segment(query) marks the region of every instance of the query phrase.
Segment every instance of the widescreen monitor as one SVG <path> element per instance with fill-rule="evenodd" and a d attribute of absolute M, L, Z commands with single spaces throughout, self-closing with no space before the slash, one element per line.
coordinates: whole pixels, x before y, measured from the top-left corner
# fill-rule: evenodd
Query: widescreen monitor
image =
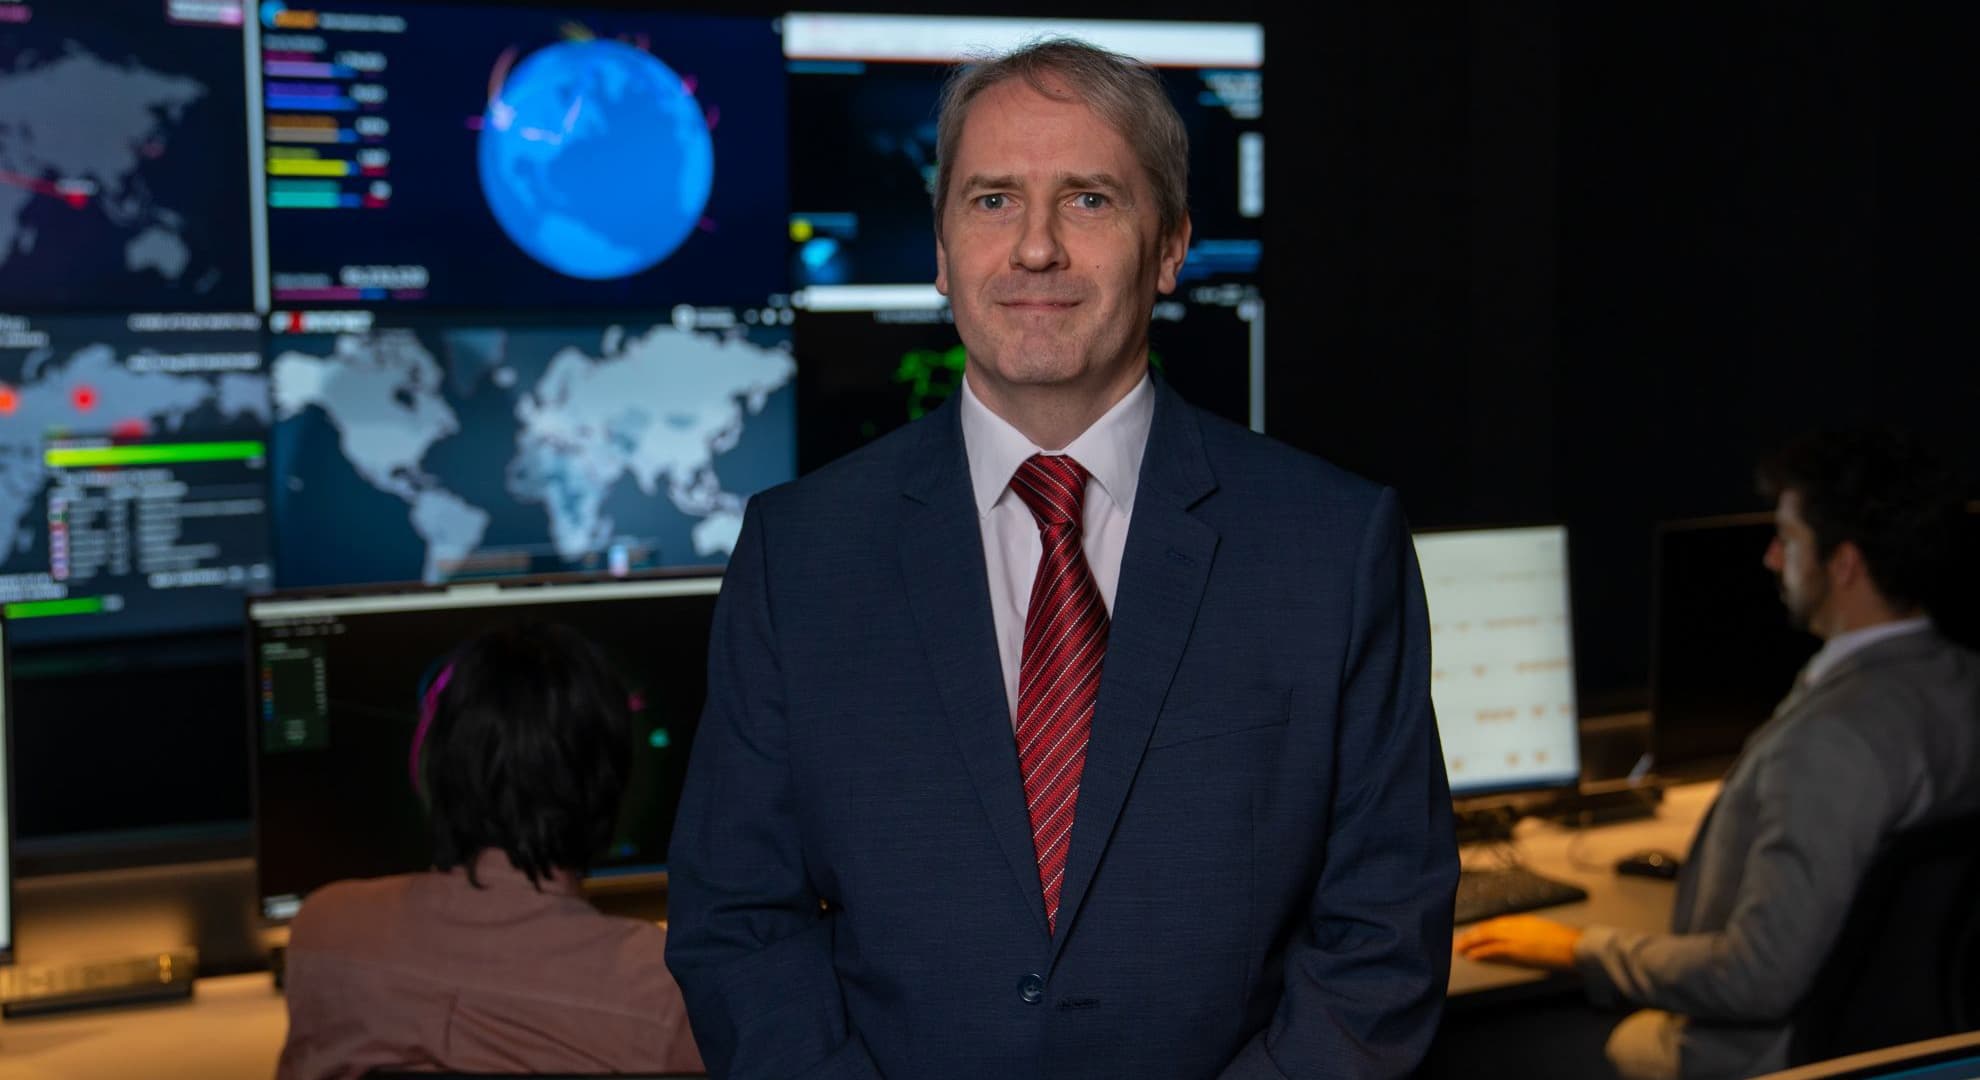
<path fill-rule="evenodd" d="M 965 357 L 946 302 L 933 285 L 937 269 L 930 197 L 936 176 L 936 126 L 940 89 L 957 63 L 1053 34 L 1073 36 L 1145 61 L 1156 69 L 1190 136 L 1189 202 L 1194 235 L 1175 292 L 1158 300 L 1150 326 L 1151 365 L 1189 401 L 1229 420 L 1263 431 L 1265 307 L 1260 288 L 1264 223 L 1263 26 L 1251 23 L 800 13 L 781 20 L 791 97 L 792 175 L 789 259 L 800 380 L 799 469 L 808 472 L 917 418 L 954 394 Z"/>
<path fill-rule="evenodd" d="M 489 628 L 524 622 L 560 623 L 575 629 L 603 652 L 626 686 L 634 712 L 633 768 L 618 823 L 608 847 L 595 855 L 594 876 L 664 872 L 668 841 L 691 742 L 706 692 L 707 642 L 720 578 L 710 576 L 470 586 L 418 591 L 316 596 L 278 595 L 249 603 L 249 713 L 254 771 L 258 897 L 265 918 L 287 920 L 311 891 L 332 881 L 418 871 L 430 865 L 433 850 L 424 807 L 409 770 L 421 688 L 455 648 Z"/>
<path fill-rule="evenodd" d="M 165 312 L 122 315 L 0 315 L 0 598 L 21 646 L 143 636 L 238 626 L 242 594 L 273 586 L 267 521 L 269 394 L 257 318 L 250 313 Z"/>
<path fill-rule="evenodd" d="M 688 308 L 663 317 L 412 316 L 355 310 L 278 312 L 270 319 L 274 487 L 270 493 L 278 583 L 287 588 L 386 582 L 440 582 L 557 573 L 631 574 L 664 567 L 721 567 L 734 547 L 746 498 L 795 475 L 798 396 L 788 308 Z"/>
<path fill-rule="evenodd" d="M 243 28 L 248 0 L 12 0 L 0 5 L 0 311 L 249 310 L 255 293 Z"/>
<path fill-rule="evenodd" d="M 250 34 L 258 60 L 249 73 L 257 211 L 267 236 L 268 307 L 361 305 L 482 310 L 761 304 L 785 290 L 786 90 L 779 39 L 772 18 L 571 7 L 276 0 L 260 4 Z"/>

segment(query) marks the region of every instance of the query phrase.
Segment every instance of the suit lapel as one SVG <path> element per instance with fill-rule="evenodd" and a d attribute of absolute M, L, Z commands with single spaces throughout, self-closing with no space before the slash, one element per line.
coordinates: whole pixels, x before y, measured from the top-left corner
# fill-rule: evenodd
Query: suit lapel
<path fill-rule="evenodd" d="M 997 841 L 1014 874 L 1023 901 L 1041 935 L 1047 932 L 1034 848 L 1023 793 L 990 604 L 980 525 L 973 498 L 956 401 L 952 399 L 920 423 L 926 434 L 904 474 L 900 551 L 909 607 L 926 650 L 943 708 Z"/>
<path fill-rule="evenodd" d="M 1188 641 L 1219 539 L 1215 531 L 1188 511 L 1215 488 L 1194 412 L 1158 379 L 1156 405 L 1125 546 L 1092 732 L 1080 787 L 1053 948 L 1055 962 L 1082 905 L 1141 762 L 1157 716 Z"/>

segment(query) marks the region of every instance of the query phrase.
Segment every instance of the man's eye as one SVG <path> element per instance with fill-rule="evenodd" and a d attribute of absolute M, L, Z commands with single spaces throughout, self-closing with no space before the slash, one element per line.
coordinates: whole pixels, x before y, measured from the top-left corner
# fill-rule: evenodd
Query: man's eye
<path fill-rule="evenodd" d="M 1001 194 L 987 194 L 978 197 L 977 201 L 980 208 L 995 211 L 1005 208 L 1007 198 Z"/>
<path fill-rule="evenodd" d="M 1075 203 L 1080 209 L 1093 210 L 1104 209 L 1110 202 L 1106 195 L 1095 192 L 1081 193 L 1075 197 Z"/>

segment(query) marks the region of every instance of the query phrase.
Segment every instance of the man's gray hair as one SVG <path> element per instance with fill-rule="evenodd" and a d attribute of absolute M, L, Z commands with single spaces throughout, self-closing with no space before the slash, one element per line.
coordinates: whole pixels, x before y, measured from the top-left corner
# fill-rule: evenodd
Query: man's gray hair
<path fill-rule="evenodd" d="M 938 167 L 934 192 L 935 227 L 938 238 L 964 122 L 972 101 L 987 89 L 1016 77 L 1050 99 L 1082 102 L 1125 139 L 1148 178 L 1155 195 L 1162 238 L 1172 237 L 1187 215 L 1188 139 L 1185 128 L 1156 71 L 1139 61 L 1071 38 L 1057 37 L 1034 42 L 1008 54 L 959 67 L 944 86 L 938 118 Z"/>

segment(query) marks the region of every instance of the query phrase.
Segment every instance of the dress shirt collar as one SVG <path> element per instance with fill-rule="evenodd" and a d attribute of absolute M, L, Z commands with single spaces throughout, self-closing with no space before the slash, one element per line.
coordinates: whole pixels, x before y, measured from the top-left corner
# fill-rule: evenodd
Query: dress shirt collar
<path fill-rule="evenodd" d="M 1932 624 L 1928 616 L 1917 616 L 1910 618 L 1876 624 L 1840 634 L 1828 640 L 1809 661 L 1806 668 L 1806 682 L 1813 686 L 1845 659 L 1876 643 L 1895 637 L 1928 629 Z"/>
<path fill-rule="evenodd" d="M 1133 389 L 1060 452 L 1075 458 L 1124 515 L 1131 513 L 1154 410 L 1154 392 L 1151 378 L 1146 373 Z M 1045 452 L 974 396 L 966 379 L 962 380 L 960 418 L 978 516 L 987 515 L 1006 491 L 1018 467 L 1034 454 Z"/>

